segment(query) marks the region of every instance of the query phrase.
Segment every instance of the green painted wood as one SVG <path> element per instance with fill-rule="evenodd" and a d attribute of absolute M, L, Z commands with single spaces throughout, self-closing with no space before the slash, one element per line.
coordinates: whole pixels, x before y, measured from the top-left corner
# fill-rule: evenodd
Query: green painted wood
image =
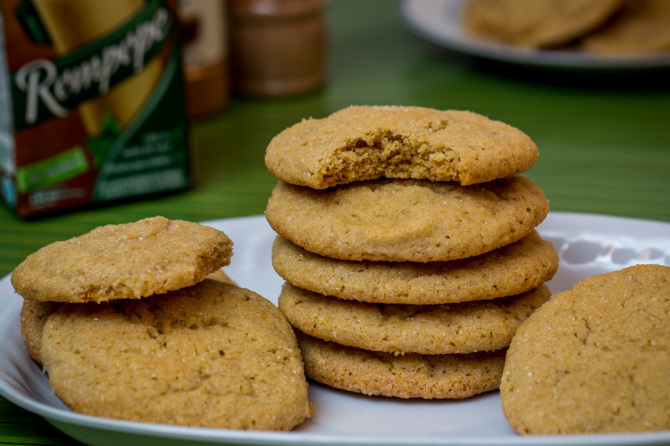
<path fill-rule="evenodd" d="M 199 164 L 199 183 L 193 190 L 174 195 L 23 221 L 0 207 L 0 275 L 7 275 L 28 254 L 53 241 L 67 239 L 104 224 L 128 222 L 154 215 L 200 221 L 262 213 L 276 179 L 266 171 L 263 163 L 264 149 L 274 134 L 307 116 L 322 117 L 351 104 L 395 104 L 471 110 L 514 125 L 529 134 L 540 147 L 540 159 L 527 175 L 544 189 L 552 210 L 617 215 L 670 222 L 670 89 L 667 82 L 668 72 L 573 74 L 516 67 L 475 60 L 438 48 L 420 39 L 400 21 L 395 3 L 387 0 L 337 0 L 329 3 L 329 84 L 318 92 L 289 98 L 266 100 L 236 97 L 220 115 L 194 123 L 193 130 Z M 0 444 L 61 444 L 56 431 L 45 422 L 0 399 Z"/>

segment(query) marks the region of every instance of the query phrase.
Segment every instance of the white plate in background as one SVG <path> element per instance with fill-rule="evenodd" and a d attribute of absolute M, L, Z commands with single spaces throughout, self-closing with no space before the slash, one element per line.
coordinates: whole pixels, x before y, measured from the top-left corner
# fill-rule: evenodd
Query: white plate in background
<path fill-rule="evenodd" d="M 577 70 L 610 70 L 663 68 L 670 67 L 670 51 L 656 54 L 628 56 L 614 55 L 599 55 L 582 51 L 566 49 L 529 49 L 478 39 L 468 35 L 463 28 L 460 15 L 462 6 L 466 0 L 400 0 L 399 6 L 400 14 L 411 29 L 425 39 L 447 49 L 470 55 L 498 61 L 531 66 Z"/>
<path fill-rule="evenodd" d="M 502 445 L 573 446 L 655 444 L 670 444 L 670 431 L 643 434 L 521 437 L 515 434 L 502 414 L 498 391 L 461 401 L 398 400 L 380 397 L 368 397 L 332 389 L 310 382 L 310 399 L 315 405 L 316 415 L 292 432 L 261 432 L 179 427 L 105 419 L 73 413 L 51 392 L 47 377 L 30 358 L 21 337 L 19 317 L 22 298 L 16 294 L 7 275 L 0 283 L 0 394 L 17 405 L 43 417 L 61 431 L 86 444 L 137 446 L 159 445 L 224 444 L 305 446 L 398 445 L 410 446 L 453 445 L 484 446 Z M 643 220 L 570 213 L 551 213 L 538 229 L 543 237 L 553 242 L 560 256 L 560 269 L 548 285 L 554 293 L 567 289 L 582 278 L 640 263 L 658 263 L 670 266 L 670 224 Z M 262 215 L 213 221 L 203 223 L 224 231 L 234 242 L 234 254 L 227 273 L 242 286 L 253 290 L 276 303 L 283 280 L 272 269 L 270 255 L 274 234 Z"/>

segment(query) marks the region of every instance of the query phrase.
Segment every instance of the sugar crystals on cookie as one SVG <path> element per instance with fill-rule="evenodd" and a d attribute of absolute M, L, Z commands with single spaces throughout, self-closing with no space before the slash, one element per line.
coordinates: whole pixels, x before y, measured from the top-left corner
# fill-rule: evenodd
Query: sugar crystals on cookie
<path fill-rule="evenodd" d="M 29 255 L 11 274 L 11 283 L 23 298 L 44 301 L 73 302 L 100 302 L 119 299 L 136 299 L 185 287 L 202 281 L 206 275 L 212 273 L 229 264 L 232 253 L 232 242 L 223 232 L 207 226 L 180 220 L 171 220 L 158 216 L 130 223 L 102 226 L 80 236 L 50 244 Z"/>

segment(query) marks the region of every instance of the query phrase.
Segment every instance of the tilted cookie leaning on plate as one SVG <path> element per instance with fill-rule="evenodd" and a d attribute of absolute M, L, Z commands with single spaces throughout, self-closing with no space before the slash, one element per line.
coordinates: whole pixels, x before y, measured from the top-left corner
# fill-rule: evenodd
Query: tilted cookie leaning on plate
<path fill-rule="evenodd" d="M 268 146 L 265 159 L 267 167 L 279 180 L 266 206 L 266 219 L 278 234 L 273 251 L 273 267 L 286 281 L 278 303 L 297 332 L 307 376 L 326 385 L 358 393 L 401 398 L 460 399 L 499 388 L 506 348 L 519 324 L 550 297 L 544 283 L 557 272 L 558 258 L 551 244 L 541 239 L 534 229 L 548 214 L 548 202 L 539 186 L 520 174 L 533 166 L 538 157 L 538 148 L 526 134 L 510 125 L 467 111 L 395 106 L 351 106 L 322 119 L 305 119 L 277 135 Z"/>
<path fill-rule="evenodd" d="M 154 217 L 127 224 L 103 226 L 81 236 L 49 245 L 30 255 L 11 275 L 12 285 L 25 299 L 21 315 L 22 333 L 30 354 L 48 372 L 51 387 L 59 398 L 74 411 L 89 415 L 134 421 L 190 426 L 264 430 L 290 430 L 311 416 L 312 408 L 307 398 L 307 383 L 295 335 L 283 314 L 271 302 L 251 291 L 237 286 L 219 269 L 231 262 L 232 242 L 222 231 L 195 223 Z"/>

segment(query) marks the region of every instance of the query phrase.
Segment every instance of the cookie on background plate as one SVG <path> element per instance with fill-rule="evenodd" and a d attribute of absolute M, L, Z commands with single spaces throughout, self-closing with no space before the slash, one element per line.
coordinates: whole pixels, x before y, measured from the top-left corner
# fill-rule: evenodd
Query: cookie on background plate
<path fill-rule="evenodd" d="M 361 182 L 322 191 L 278 182 L 267 204 L 265 215 L 271 227 L 280 235 L 310 252 L 337 259 L 352 260 L 433 262 L 467 258 L 488 252 L 519 240 L 531 232 L 547 215 L 549 206 L 542 190 L 530 180 L 518 174 L 486 183 L 462 187 L 456 183 L 415 180 L 382 180 Z"/>
<path fill-rule="evenodd" d="M 17 293 L 26 299 L 63 302 L 101 302 L 119 299 L 136 299 L 185 287 L 200 282 L 207 275 L 230 263 L 232 252 L 232 241 L 221 231 L 196 223 L 178 220 L 171 220 L 159 216 L 125 224 L 100 226 L 86 234 L 68 240 L 51 243 L 28 256 L 12 273 L 11 282 Z"/>
<path fill-rule="evenodd" d="M 320 294 L 333 296 L 344 299 L 375 303 L 427 305 L 485 300 L 514 295 L 530 290 L 551 279 L 557 270 L 559 258 L 551 242 L 542 239 L 534 230 L 519 241 L 476 257 L 448 262 L 417 263 L 413 262 L 362 262 L 338 260 L 311 253 L 278 235 L 273 244 L 272 261 L 275 271 L 284 279 L 294 285 Z"/>
<path fill-rule="evenodd" d="M 500 390 L 503 412 L 514 429 L 521 434 L 596 434 L 670 430 L 670 267 L 658 265 L 638 265 L 584 279 L 568 290 L 556 295 L 528 318 L 518 330 L 509 348 Z"/>
<path fill-rule="evenodd" d="M 625 0 L 468 0 L 463 8 L 462 15 L 465 30 L 476 37 L 497 42 L 532 48 L 554 47 L 565 44 L 600 26 L 620 8 Z"/>
<path fill-rule="evenodd" d="M 74 411 L 90 415 L 126 420 L 176 425 L 257 430 L 290 430 L 311 416 L 312 408 L 308 400 L 307 385 L 300 353 L 293 330 L 277 307 L 257 294 L 229 283 L 206 279 L 197 285 L 148 298 L 103 303 L 65 304 L 50 316 L 43 330 L 41 356 L 53 390 L 60 399 Z"/>
<path fill-rule="evenodd" d="M 552 296 L 546 285 L 516 296 L 486 301 L 439 305 L 418 305 L 378 304 L 348 301 L 307 291 L 285 282 L 277 304 L 293 327 L 311 336 L 343 345 L 369 350 L 398 354 L 413 353 L 435 355 L 499 350 L 508 347 L 516 330 L 525 319 Z"/>
<path fill-rule="evenodd" d="M 464 185 L 486 182 L 525 171 L 534 165 L 538 157 L 537 147 L 526 134 L 509 125 L 472 112 L 451 110 L 444 111 L 414 106 L 353 106 L 338 111 L 323 119 L 307 119 L 288 128 L 274 137 L 266 148 L 265 163 L 271 173 L 287 183 L 320 189 L 361 181 L 382 178 L 410 178 L 437 181 L 454 181 Z"/>
<path fill-rule="evenodd" d="M 387 353 L 375 352 L 345 346 L 311 337 L 296 331 L 305 364 L 305 372 L 308 377 L 328 386 L 357 393 L 406 399 L 414 398 L 431 399 L 463 399 L 498 388 L 505 358 L 505 351 L 485 352 L 462 355 L 428 355 L 410 354 L 399 356 Z"/>
<path fill-rule="evenodd" d="M 629 0 L 621 11 L 610 24 L 585 37 L 580 44 L 584 50 L 600 53 L 621 54 L 645 54 L 670 50 L 670 3 L 666 0 Z"/>

